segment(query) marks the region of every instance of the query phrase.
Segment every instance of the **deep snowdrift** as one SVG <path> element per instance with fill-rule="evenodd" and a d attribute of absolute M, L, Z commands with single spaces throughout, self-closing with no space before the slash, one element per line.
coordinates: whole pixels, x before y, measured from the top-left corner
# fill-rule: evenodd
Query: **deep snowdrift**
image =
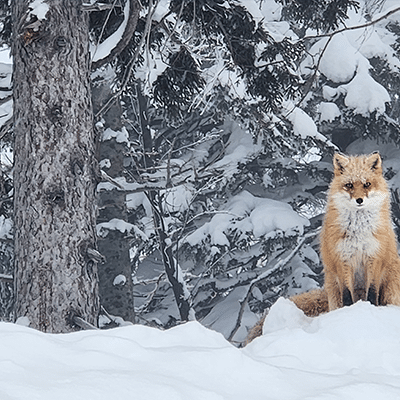
<path fill-rule="evenodd" d="M 289 301 L 281 299 L 272 308 L 266 321 L 265 334 L 243 349 L 234 348 L 218 333 L 208 330 L 195 321 L 164 332 L 141 326 L 132 326 L 106 331 L 90 331 L 61 335 L 46 335 L 28 328 L 6 323 L 0 324 L 0 399 L 80 400 L 124 399 L 147 400 L 225 400 L 358 399 L 400 399 L 400 308 L 392 306 L 378 308 L 366 303 L 358 303 L 351 307 L 338 310 L 314 319 L 308 318 Z"/>

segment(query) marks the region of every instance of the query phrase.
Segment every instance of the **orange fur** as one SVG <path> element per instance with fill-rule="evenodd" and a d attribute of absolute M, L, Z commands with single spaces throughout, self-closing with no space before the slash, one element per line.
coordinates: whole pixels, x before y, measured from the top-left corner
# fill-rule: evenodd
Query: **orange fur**
<path fill-rule="evenodd" d="M 329 311 L 327 292 L 323 289 L 315 289 L 308 292 L 302 293 L 291 297 L 290 300 L 294 302 L 298 308 L 302 310 L 304 314 L 310 317 L 314 317 Z"/>

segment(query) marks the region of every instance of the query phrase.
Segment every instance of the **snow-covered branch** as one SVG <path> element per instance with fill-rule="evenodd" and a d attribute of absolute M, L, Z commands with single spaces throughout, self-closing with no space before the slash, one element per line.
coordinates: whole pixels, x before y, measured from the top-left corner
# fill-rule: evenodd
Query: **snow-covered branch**
<path fill-rule="evenodd" d="M 400 11 L 400 7 L 396 6 L 378 17 L 368 22 L 361 24 L 353 26 L 348 27 L 346 26 L 340 29 L 330 32 L 321 34 L 313 35 L 308 35 L 302 38 L 301 41 L 304 41 L 313 39 L 317 39 L 327 37 L 332 37 L 338 34 L 348 31 L 356 30 L 366 28 L 376 24 L 388 18 L 392 15 Z"/>
<path fill-rule="evenodd" d="M 136 26 L 139 18 L 140 6 L 140 2 L 137 0 L 126 0 L 126 4 L 124 10 L 124 19 L 117 31 L 100 44 L 93 50 L 92 63 L 92 68 L 97 69 L 113 60 L 117 55 L 121 53 L 130 41 L 136 29 Z"/>
<path fill-rule="evenodd" d="M 153 6 L 153 0 L 150 0 L 149 5 L 149 10 L 146 22 L 146 25 L 139 44 L 136 49 L 135 53 L 125 71 L 123 79 L 120 88 L 109 100 L 97 113 L 94 117 L 98 118 L 111 106 L 118 97 L 122 94 L 126 87 L 132 74 L 134 68 L 141 52 L 144 44 L 150 31 L 153 15 L 155 11 L 156 7 Z"/>

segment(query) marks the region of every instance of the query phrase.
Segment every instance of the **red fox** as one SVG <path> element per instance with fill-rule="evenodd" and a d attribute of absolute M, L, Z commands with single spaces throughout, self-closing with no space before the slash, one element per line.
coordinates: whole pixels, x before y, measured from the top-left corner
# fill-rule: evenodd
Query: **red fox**
<path fill-rule="evenodd" d="M 324 285 L 330 310 L 351 304 L 359 300 L 367 300 L 376 305 L 384 305 L 389 304 L 400 305 L 400 261 L 397 251 L 397 243 L 391 220 L 389 191 L 382 173 L 382 162 L 379 154 L 375 153 L 367 156 L 348 157 L 340 154 L 335 154 L 333 159 L 334 169 L 334 176 L 328 194 L 327 208 L 321 234 L 321 253 L 325 277 Z"/>
<path fill-rule="evenodd" d="M 338 153 L 333 156 L 334 174 L 327 197 L 327 207 L 320 238 L 320 247 L 322 260 L 324 267 L 324 288 L 300 294 L 290 298 L 307 316 L 315 316 L 341 307 L 350 305 L 359 300 L 366 300 L 375 305 L 400 305 L 400 259 L 397 252 L 397 243 L 391 220 L 389 189 L 383 176 L 381 156 L 377 153 L 359 156 L 346 156 Z"/>

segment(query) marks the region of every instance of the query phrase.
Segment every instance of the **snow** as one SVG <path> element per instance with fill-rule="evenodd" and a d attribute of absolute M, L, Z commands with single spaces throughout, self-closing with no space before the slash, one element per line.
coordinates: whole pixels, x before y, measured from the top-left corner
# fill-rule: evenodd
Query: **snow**
<path fill-rule="evenodd" d="M 11 117 L 13 113 L 13 101 L 11 100 L 8 101 L 0 105 L 0 127 L 8 121 Z M 0 97 L 1 99 L 1 94 Z"/>
<path fill-rule="evenodd" d="M 119 131 L 115 131 L 110 128 L 108 128 L 103 132 L 102 137 L 102 141 L 105 141 L 110 140 L 114 137 L 118 144 L 119 143 L 129 143 L 129 134 L 125 127 L 124 127 Z"/>
<path fill-rule="evenodd" d="M 394 306 L 376 307 L 364 301 L 315 318 L 308 318 L 288 300 L 280 299 L 271 309 L 264 326 L 264 334 L 242 349 L 233 346 L 218 333 L 207 329 L 197 322 L 190 322 L 165 331 L 137 325 L 132 325 L 110 330 L 88 331 L 60 335 L 45 334 L 26 327 L 7 323 L 0 323 L 0 335 L 1 351 L 0 398 L 6 400 L 40 399 L 45 400 L 131 399 L 144 400 L 243 400 L 247 399 L 290 400 L 316 399 L 321 400 L 349 399 L 356 400 L 396 399 L 400 397 L 400 362 L 399 353 L 400 309 Z"/>
<path fill-rule="evenodd" d="M 170 9 L 170 0 L 160 0 L 156 5 L 156 7 L 153 14 L 153 20 L 157 22 L 160 22 L 168 13 Z"/>
<path fill-rule="evenodd" d="M 2 214 L 0 217 L 0 238 L 3 239 L 11 239 L 12 237 L 12 233 L 13 227 L 12 220 L 8 218 L 5 218 Z"/>
<path fill-rule="evenodd" d="M 160 192 L 164 197 L 165 206 L 165 210 L 170 213 L 178 212 L 182 212 L 188 209 L 193 201 L 195 194 L 195 188 L 191 185 L 187 184 L 171 188 Z"/>
<path fill-rule="evenodd" d="M 31 9 L 30 14 L 36 16 L 38 20 L 41 20 L 46 19 L 46 15 L 49 10 L 49 6 L 50 5 L 46 4 L 45 0 L 34 0 L 27 6 Z"/>
<path fill-rule="evenodd" d="M 339 60 L 336 64 L 333 59 L 329 58 L 329 63 L 320 63 L 327 66 L 320 70 L 333 82 L 337 83 L 344 82 L 344 84 L 340 85 L 335 88 L 327 85 L 323 86 L 323 95 L 326 100 L 333 100 L 343 95 L 346 106 L 353 110 L 356 113 L 367 117 L 375 111 L 379 114 L 383 114 L 386 109 L 386 104 L 390 102 L 390 97 L 386 89 L 372 78 L 369 72 L 370 64 L 365 57 L 354 58 L 354 63 L 345 63 L 339 56 Z M 345 45 L 342 53 L 350 54 L 346 49 Z M 337 48 L 334 54 L 340 54 Z M 325 53 L 322 60 L 326 57 Z M 342 63 L 343 67 L 339 67 Z"/>
<path fill-rule="evenodd" d="M 125 275 L 119 274 L 114 278 L 113 285 L 116 286 L 122 286 L 126 284 L 127 279 Z"/>
<path fill-rule="evenodd" d="M 253 18 L 256 23 L 262 25 L 269 34 L 277 41 L 281 41 L 285 36 L 294 37 L 296 36 L 290 29 L 289 23 L 281 20 L 282 14 L 282 5 L 277 3 L 273 0 L 264 1 L 252 0 L 240 0 L 241 5 L 246 8 Z"/>
<path fill-rule="evenodd" d="M 104 238 L 108 235 L 108 230 L 117 230 L 123 233 L 133 233 L 144 240 L 148 240 L 147 235 L 140 230 L 137 226 L 120 219 L 115 218 L 107 222 L 96 224 L 97 236 Z"/>
<path fill-rule="evenodd" d="M 209 237 L 211 241 L 211 245 L 228 246 L 230 243 L 227 235 L 235 230 L 239 241 L 241 234 L 252 232 L 255 237 L 259 238 L 268 235 L 274 235 L 281 232 L 289 236 L 298 232 L 303 233 L 304 227 L 309 225 L 309 221 L 296 213 L 289 204 L 282 202 L 270 199 L 256 197 L 245 190 L 234 197 L 226 204 L 225 208 L 216 214 L 213 218 L 187 237 L 186 241 L 192 246 L 204 241 Z"/>
<path fill-rule="evenodd" d="M 141 192 L 136 193 L 128 194 L 126 196 L 126 202 L 128 209 L 136 209 L 140 206 L 143 206 L 147 216 L 151 216 L 152 214 L 152 208 L 149 200 L 145 193 Z"/>
<path fill-rule="evenodd" d="M 386 29 L 387 19 L 364 29 L 351 29 L 345 32 L 318 40 L 311 48 L 308 56 L 302 63 L 300 69 L 305 76 L 309 76 L 314 70 L 315 65 L 318 65 L 319 72 L 329 80 L 323 88 L 324 98 L 329 101 L 337 101 L 340 96 L 344 97 L 345 105 L 351 109 L 354 113 L 369 117 L 371 113 L 382 114 L 386 111 L 386 106 L 390 101 L 390 97 L 386 89 L 373 79 L 369 71 L 371 67 L 369 60 L 373 58 L 379 58 L 387 61 L 389 66 L 393 73 L 399 73 L 400 63 L 392 47 L 395 43 L 397 37 Z M 363 13 L 356 13 L 352 10 L 349 14 L 350 18 L 346 23 L 349 28 L 367 23 Z M 323 104 L 320 110 L 321 121 L 331 121 L 340 115 L 331 105 L 329 109 Z M 368 12 L 372 13 L 372 19 L 378 18 L 377 12 L 385 13 L 395 8 L 395 4 L 390 2 L 382 2 L 383 9 L 372 9 L 373 5 L 365 3 L 365 7 L 372 7 Z M 399 15 L 393 14 L 392 18 L 396 19 Z"/>
<path fill-rule="evenodd" d="M 320 123 L 321 122 L 325 121 L 332 122 L 337 118 L 341 117 L 341 113 L 338 106 L 334 103 L 328 102 L 321 102 L 319 106 L 320 119 Z"/>
<path fill-rule="evenodd" d="M 339 86 L 338 90 L 345 94 L 345 104 L 357 113 L 368 117 L 370 113 L 377 111 L 378 114 L 383 114 L 386 109 L 386 104 L 390 102 L 390 97 L 386 89 L 371 77 L 368 72 L 368 68 L 364 65 L 360 65 L 356 75 L 352 81 L 346 85 Z"/>
<path fill-rule="evenodd" d="M 3 68 L 7 68 L 7 71 L 12 69 L 11 64 L 12 60 L 11 55 L 11 51 L 9 47 L 3 46 L 4 47 L 0 47 L 0 73 L 4 73 Z M 10 64 L 10 66 L 9 67 L 4 64 Z"/>
<path fill-rule="evenodd" d="M 360 57 L 362 57 L 358 51 L 352 46 L 350 44 L 345 34 L 339 34 L 334 36 L 327 46 L 320 63 L 320 71 L 329 79 L 333 82 L 337 83 L 350 81 L 353 77 L 357 67 Z M 321 40 L 319 44 L 325 46 L 327 39 Z"/>
<path fill-rule="evenodd" d="M 4 89 L 10 88 L 10 91 L 4 90 L 0 92 L 0 100 L 9 97 L 11 92 L 12 82 L 12 60 L 10 57 L 10 50 L 6 48 L 0 48 L 0 87 Z M 13 113 L 13 103 L 12 99 L 0 104 L 0 127 L 9 120 Z"/>
<path fill-rule="evenodd" d="M 260 144 L 254 144 L 253 138 L 250 132 L 245 130 L 236 122 L 228 118 L 224 122 L 223 128 L 224 132 L 231 132 L 229 139 L 224 152 L 224 157 L 220 160 L 214 163 L 213 168 L 217 170 L 220 169 L 224 169 L 224 174 L 225 178 L 229 178 L 238 172 L 238 166 L 246 160 L 250 159 L 260 152 L 262 148 Z"/>
<path fill-rule="evenodd" d="M 323 142 L 328 142 L 325 136 L 318 132 L 317 126 L 313 120 L 308 114 L 298 107 L 294 105 L 293 101 L 285 101 L 282 105 L 283 110 L 286 114 L 285 117 L 291 122 L 293 126 L 293 130 L 294 134 L 302 139 L 306 139 L 308 137 L 312 137 L 322 141 Z"/>
<path fill-rule="evenodd" d="M 104 159 L 99 162 L 100 169 L 101 168 L 105 168 L 107 169 L 111 167 L 111 161 L 108 159 Z"/>

